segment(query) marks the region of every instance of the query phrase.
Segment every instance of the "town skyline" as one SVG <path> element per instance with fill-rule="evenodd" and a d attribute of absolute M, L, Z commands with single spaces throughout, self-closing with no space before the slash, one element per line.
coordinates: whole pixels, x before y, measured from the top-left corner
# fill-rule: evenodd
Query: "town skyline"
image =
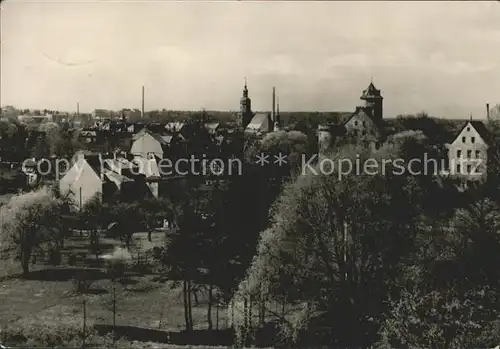
<path fill-rule="evenodd" d="M 276 86 L 281 111 L 351 111 L 355 105 L 360 105 L 359 94 L 372 80 L 384 97 L 384 113 L 387 118 L 424 111 L 434 116 L 448 118 L 485 118 L 485 103 L 496 104 L 500 88 L 500 7 L 498 2 L 415 3 L 317 2 L 312 3 L 288 2 L 265 3 L 255 2 L 145 2 L 103 3 L 87 2 L 61 3 L 9 1 L 2 3 L 1 104 L 24 108 L 73 111 L 78 101 L 82 113 L 97 109 L 141 108 L 141 87 L 145 85 L 145 109 L 237 111 L 246 76 L 253 110 L 271 110 L 271 87 Z"/>

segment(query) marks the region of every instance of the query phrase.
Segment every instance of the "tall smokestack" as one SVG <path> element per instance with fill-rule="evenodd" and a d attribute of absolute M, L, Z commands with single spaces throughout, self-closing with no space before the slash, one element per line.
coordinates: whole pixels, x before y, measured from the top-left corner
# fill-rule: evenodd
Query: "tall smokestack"
<path fill-rule="evenodd" d="M 486 103 L 486 114 L 487 122 L 491 121 L 490 120 L 490 114 L 489 103 Z"/>
<path fill-rule="evenodd" d="M 144 119 L 144 115 L 145 117 L 144 112 L 144 86 L 142 86 L 142 114 L 141 114 L 143 119 Z"/>
<path fill-rule="evenodd" d="M 79 118 L 79 102 L 77 102 L 77 118 Z"/>
<path fill-rule="evenodd" d="M 275 110 L 276 106 L 275 99 L 275 87 L 273 87 L 272 100 L 272 120 L 274 124 L 275 118 Z"/>

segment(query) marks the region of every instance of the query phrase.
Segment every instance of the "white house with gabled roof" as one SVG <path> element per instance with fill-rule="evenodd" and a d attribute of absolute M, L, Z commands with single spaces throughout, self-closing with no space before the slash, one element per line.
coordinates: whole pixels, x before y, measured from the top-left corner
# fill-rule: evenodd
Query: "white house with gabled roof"
<path fill-rule="evenodd" d="M 466 122 L 451 144 L 447 144 L 448 152 L 448 172 L 451 176 L 469 181 L 485 181 L 487 174 L 487 166 L 489 158 L 488 154 L 490 149 L 493 145 L 492 139 L 489 132 L 483 122 L 479 121 L 471 120 Z"/>

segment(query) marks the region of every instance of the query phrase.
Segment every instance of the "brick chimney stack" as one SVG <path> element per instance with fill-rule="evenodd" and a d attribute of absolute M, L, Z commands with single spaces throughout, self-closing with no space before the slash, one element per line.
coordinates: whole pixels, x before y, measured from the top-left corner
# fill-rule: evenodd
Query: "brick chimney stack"
<path fill-rule="evenodd" d="M 490 120 L 490 114 L 489 103 L 486 103 L 486 114 L 487 122 L 491 121 Z"/>

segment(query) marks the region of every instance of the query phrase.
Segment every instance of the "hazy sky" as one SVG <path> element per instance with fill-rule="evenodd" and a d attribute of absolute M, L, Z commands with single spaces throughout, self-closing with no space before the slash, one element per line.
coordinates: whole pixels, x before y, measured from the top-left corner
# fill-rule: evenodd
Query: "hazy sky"
<path fill-rule="evenodd" d="M 485 117 L 485 103 L 500 103 L 500 2 L 269 2 L 225 2 L 91 1 L 28 2 L 9 0 L 1 2 L 1 104 L 19 107 L 75 110 L 79 100 L 81 112 L 98 108 L 141 108 L 141 86 L 146 85 L 145 109 L 237 110 L 246 76 L 254 110 L 270 110 L 272 85 L 276 86 L 282 110 L 350 111 L 360 104 L 359 95 L 373 77 L 374 84 L 383 92 L 385 117 L 425 110 L 435 116 L 467 118 L 471 113 L 478 117 Z"/>

